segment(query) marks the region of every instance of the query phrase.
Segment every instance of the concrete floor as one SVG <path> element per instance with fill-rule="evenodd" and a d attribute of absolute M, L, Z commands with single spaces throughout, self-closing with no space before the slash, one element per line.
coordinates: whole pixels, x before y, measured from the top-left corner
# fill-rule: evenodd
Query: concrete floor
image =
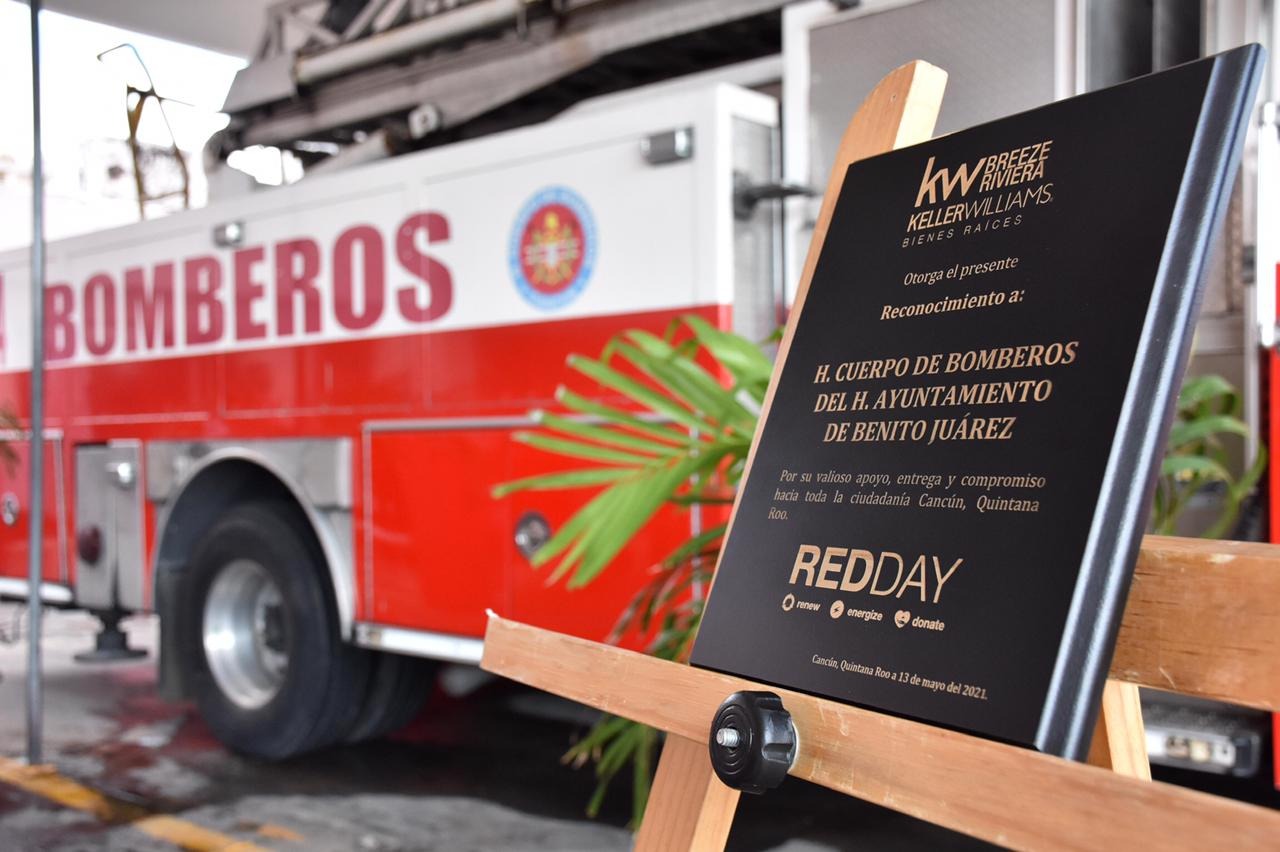
<path fill-rule="evenodd" d="M 628 792 L 619 784 L 599 820 L 587 820 L 581 811 L 594 786 L 590 772 L 563 767 L 557 758 L 583 729 L 581 708 L 495 680 L 464 697 L 437 693 L 418 722 L 385 741 L 335 749 L 279 765 L 255 763 L 224 751 L 188 705 L 163 703 L 155 694 L 154 660 L 91 666 L 74 663 L 72 654 L 90 647 L 97 622 L 85 614 L 49 612 L 45 632 L 45 758 L 64 776 L 120 801 L 268 849 L 381 851 L 398 850 L 617 850 L 629 849 Z M 791 778 L 768 796 L 743 798 L 729 847 L 736 850 L 921 849 L 985 848 L 979 843 Z M 136 822 L 116 824 L 0 781 L 0 850 L 161 850 L 175 847 L 140 831 Z M 0 756 L 20 757 L 24 749 L 25 643 L 7 644 L 19 608 L 0 603 Z M 156 623 L 141 617 L 126 623 L 134 646 L 155 649 Z M 454 681 L 468 681 L 473 670 L 454 670 Z"/>

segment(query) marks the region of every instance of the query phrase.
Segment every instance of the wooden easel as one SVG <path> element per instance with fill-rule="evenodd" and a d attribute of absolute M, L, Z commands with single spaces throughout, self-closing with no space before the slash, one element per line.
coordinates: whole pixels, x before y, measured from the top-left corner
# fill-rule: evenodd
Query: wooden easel
<path fill-rule="evenodd" d="M 1274 711 L 1280 708 L 1280 546 L 1148 536 L 1143 545 L 1102 704 L 1099 726 L 1087 765 L 662 660 L 490 616 L 481 666 L 486 670 L 667 732 L 648 808 L 636 842 L 636 850 L 720 850 L 725 844 L 740 794 L 715 777 L 706 746 L 712 720 L 723 699 L 738 690 L 768 689 L 779 694 L 793 718 L 801 745 L 790 774 L 994 843 L 1015 848 L 1094 850 L 1101 848 L 1202 849 L 1229 843 L 1233 849 L 1280 849 L 1280 813 L 1151 781 L 1138 698 L 1140 684 Z M 919 60 L 896 69 L 875 88 L 851 121 L 839 148 L 778 359 L 784 360 L 830 221 L 843 172 L 850 162 L 931 138 L 947 75 Z M 761 417 L 768 415 L 772 388 Z"/>

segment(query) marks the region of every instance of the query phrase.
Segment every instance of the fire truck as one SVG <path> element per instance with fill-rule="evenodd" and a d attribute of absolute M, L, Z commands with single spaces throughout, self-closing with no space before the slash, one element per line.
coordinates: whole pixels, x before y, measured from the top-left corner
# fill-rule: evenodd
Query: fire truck
<path fill-rule="evenodd" d="M 415 709 L 424 678 L 413 657 L 477 663 L 487 608 L 598 639 L 605 636 L 650 567 L 690 532 L 688 513 L 669 512 L 602 580 L 570 596 L 530 568 L 527 557 L 582 496 L 542 492 L 494 502 L 494 485 L 550 469 L 556 462 L 510 440 L 534 409 L 551 407 L 570 353 L 597 353 L 613 333 L 629 326 L 661 331 L 685 312 L 763 338 L 776 321 L 767 214 L 734 214 L 733 177 L 768 179 L 778 117 L 774 99 L 725 83 L 646 94 L 643 110 L 623 101 L 545 124 L 305 180 L 294 187 L 51 245 L 45 297 L 47 412 L 43 599 L 107 614 L 154 611 L 162 617 L 161 663 L 166 691 L 193 696 L 217 736 L 240 751 L 274 757 L 388 729 Z M 27 254 L 0 255 L 4 337 L 0 400 L 25 411 L 30 354 Z M 13 439 L 19 458 L 0 493 L 0 592 L 22 594 L 27 532 L 26 437 Z"/>
<path fill-rule="evenodd" d="M 272 758 L 390 731 L 419 708 L 431 661 L 475 663 L 486 610 L 595 639 L 604 637 L 650 567 L 698 521 L 675 509 L 661 514 L 602 577 L 580 591 L 548 586 L 528 557 L 583 499 L 580 493 L 533 492 L 494 502 L 492 487 L 560 464 L 510 439 L 566 380 L 569 353 L 594 353 L 621 328 L 662 329 L 684 312 L 763 340 L 783 318 L 840 131 L 860 99 L 889 68 L 922 57 L 952 72 L 937 132 L 948 132 L 1272 34 L 1274 16 L 1261 0 L 1113 4 L 1078 0 L 469 0 L 434 2 L 292 0 L 272 5 L 260 50 L 226 98 L 232 125 L 205 152 L 213 187 L 233 149 L 275 145 L 307 163 L 298 183 L 51 245 L 43 300 L 48 371 L 43 600 L 90 610 L 103 618 L 102 651 L 121 650 L 116 621 L 134 611 L 159 613 L 161 687 L 166 696 L 191 696 L 217 736 L 236 750 Z M 1207 289 L 1192 371 L 1221 372 L 1244 390 L 1256 434 L 1271 423 L 1262 391 L 1280 372 L 1261 352 L 1274 342 L 1274 288 L 1253 286 L 1252 268 L 1277 269 L 1269 169 L 1278 150 L 1273 111 L 1261 110 Z M 1270 742 L 1258 719 L 1218 708 L 1173 706 L 1150 694 L 1147 723 L 1153 762 L 1231 775 L 1258 775 Z M 27 254 L 0 255 L 0 404 L 26 419 L 30 354 Z M 25 597 L 28 433 L 9 435 L 18 459 L 0 483 L 0 596 Z"/>

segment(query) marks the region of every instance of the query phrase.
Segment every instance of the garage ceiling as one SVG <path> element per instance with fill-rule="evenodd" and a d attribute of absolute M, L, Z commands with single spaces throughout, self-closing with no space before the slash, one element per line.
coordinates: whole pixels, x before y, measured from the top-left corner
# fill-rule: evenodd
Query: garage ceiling
<path fill-rule="evenodd" d="M 215 2 L 199 2 L 195 0 L 176 0 L 169 2 L 126 0 L 45 0 L 45 8 L 69 15 L 173 40 L 248 59 L 255 51 L 264 29 L 265 11 L 274 0 L 219 0 Z"/>

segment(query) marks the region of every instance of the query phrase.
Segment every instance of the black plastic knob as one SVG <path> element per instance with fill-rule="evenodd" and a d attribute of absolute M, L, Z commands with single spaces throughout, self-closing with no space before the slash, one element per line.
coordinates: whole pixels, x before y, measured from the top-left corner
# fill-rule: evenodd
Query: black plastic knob
<path fill-rule="evenodd" d="M 796 757 L 798 740 L 790 713 L 785 709 L 779 696 L 769 692 L 738 692 L 726 698 L 716 714 L 711 727 L 709 745 L 711 762 L 718 777 L 727 786 L 748 793 L 759 794 L 776 787 L 784 780 Z"/>

